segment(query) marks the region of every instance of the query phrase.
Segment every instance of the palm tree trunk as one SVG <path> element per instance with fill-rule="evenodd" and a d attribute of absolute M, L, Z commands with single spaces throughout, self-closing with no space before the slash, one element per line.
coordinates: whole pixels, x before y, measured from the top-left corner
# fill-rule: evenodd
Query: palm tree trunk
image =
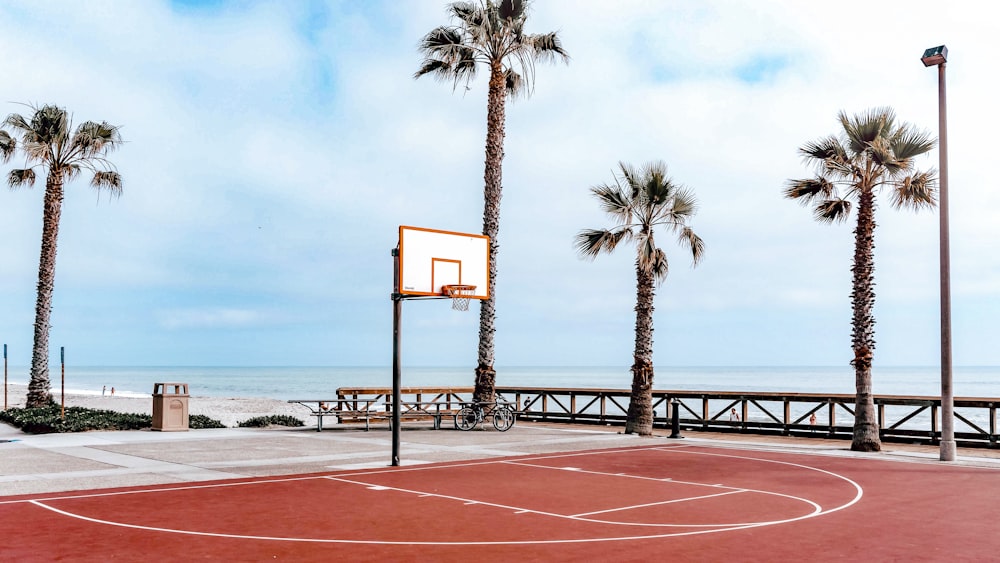
<path fill-rule="evenodd" d="M 43 228 L 38 277 L 31 372 L 26 403 L 29 408 L 45 406 L 52 402 L 48 365 L 49 361 L 49 336 L 52 298 L 54 286 L 58 234 L 63 198 L 63 179 L 61 173 L 50 171 L 47 177 L 44 201 Z"/>
<path fill-rule="evenodd" d="M 642 268 L 637 261 L 637 293 L 634 362 L 632 369 L 633 379 L 625 433 L 630 434 L 636 433 L 643 436 L 651 435 L 653 419 L 652 408 L 652 394 L 654 371 L 652 359 L 654 295 L 654 286 L 655 282 L 653 273 Z"/>
<path fill-rule="evenodd" d="M 874 218 L 874 193 L 869 189 L 863 189 L 859 200 L 858 221 L 855 233 L 855 246 L 854 263 L 852 268 L 853 278 L 852 306 L 853 310 L 852 327 L 853 364 L 856 377 L 856 395 L 855 420 L 851 450 L 856 451 L 881 451 L 878 422 L 873 399 L 871 368 L 875 345 L 873 308 L 875 299 L 874 288 L 874 232 L 876 225 Z"/>
<path fill-rule="evenodd" d="M 498 242 L 500 206 L 502 191 L 502 165 L 505 130 L 505 77 L 500 60 L 491 63 L 487 113 L 487 132 L 485 154 L 483 234 L 490 237 L 490 244 L 488 265 L 489 271 L 489 298 L 481 301 L 478 361 L 475 376 L 474 401 L 492 402 L 495 397 L 496 372 L 494 368 L 495 314 Z"/>

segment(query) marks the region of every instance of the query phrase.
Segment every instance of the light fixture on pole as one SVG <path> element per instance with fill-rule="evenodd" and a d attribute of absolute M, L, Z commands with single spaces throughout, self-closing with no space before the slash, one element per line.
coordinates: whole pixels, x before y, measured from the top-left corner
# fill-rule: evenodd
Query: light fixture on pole
<path fill-rule="evenodd" d="M 950 255 L 948 189 L 947 131 L 945 71 L 948 52 L 946 45 L 939 45 L 925 50 L 921 60 L 925 67 L 938 66 L 939 138 L 939 168 L 940 172 L 939 195 L 940 241 L 940 304 L 941 326 L 941 419 L 940 461 L 955 461 L 956 447 L 954 436 L 954 415 L 953 411 L 954 397 L 952 385 L 951 301 L 950 293 Z"/>

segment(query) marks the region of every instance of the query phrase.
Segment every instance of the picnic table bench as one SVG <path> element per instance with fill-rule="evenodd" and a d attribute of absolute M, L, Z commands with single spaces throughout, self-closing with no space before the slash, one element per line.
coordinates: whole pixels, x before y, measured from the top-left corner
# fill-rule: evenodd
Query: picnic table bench
<path fill-rule="evenodd" d="M 424 419 L 429 418 L 433 420 L 433 426 L 435 430 L 440 429 L 443 417 L 453 417 L 458 412 L 458 408 L 452 408 L 452 406 L 445 403 L 430 401 L 402 401 L 400 404 L 402 408 L 400 415 L 401 419 L 403 418 Z M 387 405 L 387 414 L 390 420 L 390 425 L 392 418 L 392 405 L 390 401 Z"/>
<path fill-rule="evenodd" d="M 310 410 L 312 416 L 317 417 L 317 432 L 322 431 L 323 425 L 323 418 L 327 416 L 336 416 L 338 422 L 364 420 L 366 430 L 370 429 L 370 421 L 374 418 L 385 418 L 385 413 L 377 409 L 385 405 L 377 400 L 345 401 L 341 399 L 330 399 L 326 400 L 314 399 L 294 399 L 287 402 L 304 406 Z"/>
<path fill-rule="evenodd" d="M 322 431 L 324 416 L 336 416 L 338 423 L 364 421 L 366 431 L 370 429 L 371 420 L 389 420 L 391 428 L 393 416 L 391 400 L 385 400 L 381 397 L 376 399 L 344 398 L 330 400 L 310 399 L 300 399 L 288 400 L 289 403 L 299 404 L 309 409 L 312 416 L 317 417 L 317 432 Z M 453 417 L 460 407 L 433 401 L 402 401 L 400 417 L 412 419 L 431 419 L 435 430 L 440 428 L 443 417 Z"/>

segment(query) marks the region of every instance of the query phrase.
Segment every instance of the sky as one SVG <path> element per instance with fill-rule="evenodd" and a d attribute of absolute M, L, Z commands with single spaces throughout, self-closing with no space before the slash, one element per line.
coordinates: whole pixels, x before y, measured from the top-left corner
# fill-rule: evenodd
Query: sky
<path fill-rule="evenodd" d="M 0 4 L 0 115 L 30 112 L 24 104 L 56 104 L 70 111 L 76 124 L 90 120 L 119 124 L 125 143 L 109 157 L 125 180 L 118 200 L 94 192 L 84 174 L 67 185 L 60 230 L 50 346 L 54 366 L 61 346 L 75 365 L 210 366 L 384 366 L 392 364 L 392 256 L 400 225 L 481 233 L 487 76 L 463 88 L 412 75 L 422 62 L 416 46 L 424 33 L 449 21 L 444 0 L 303 1 L 9 0 Z M 585 261 L 572 245 L 579 230 L 612 226 L 588 190 L 611 179 L 618 163 L 666 162 L 673 179 L 694 191 L 700 206 L 690 225 L 706 243 L 704 261 L 696 267 L 666 232 L 658 238 L 670 261 L 670 275 L 656 295 L 654 362 L 659 366 L 849 365 L 853 220 L 836 226 L 815 222 L 809 209 L 781 196 L 788 179 L 812 176 L 797 147 L 838 131 L 837 114 L 891 105 L 900 119 L 938 136 L 938 73 L 918 60 L 924 49 L 944 43 L 949 47 L 947 78 L 954 365 L 1000 365 L 1000 263 L 994 162 L 980 154 L 1000 125 L 996 103 L 997 6 L 979 2 L 880 1 L 806 2 L 536 0 L 526 27 L 530 33 L 557 31 L 570 63 L 539 64 L 532 97 L 508 102 L 497 285 L 496 366 L 630 366 L 634 341 L 635 274 L 631 247 Z M 876 365 L 937 365 L 940 361 L 938 212 L 897 212 L 882 196 L 876 215 Z M 0 190 L 0 341 L 7 344 L 10 365 L 30 364 L 44 177 L 32 189 Z M 460 313 L 439 299 L 403 302 L 401 355 L 406 366 L 476 366 L 478 305 Z M 938 169 L 936 149 L 916 162 L 919 169 Z M 2 171 L 24 165 L 16 156 Z"/>

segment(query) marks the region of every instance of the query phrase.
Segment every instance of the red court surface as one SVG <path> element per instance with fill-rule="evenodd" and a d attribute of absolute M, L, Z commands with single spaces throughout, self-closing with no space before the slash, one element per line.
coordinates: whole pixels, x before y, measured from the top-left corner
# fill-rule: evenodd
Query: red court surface
<path fill-rule="evenodd" d="M 282 560 L 301 561 L 653 561 L 825 561 L 829 560 L 984 561 L 1000 559 L 1000 470 L 948 464 L 749 450 L 676 443 L 631 448 L 258 479 L 0 498 L 0 561 Z"/>

